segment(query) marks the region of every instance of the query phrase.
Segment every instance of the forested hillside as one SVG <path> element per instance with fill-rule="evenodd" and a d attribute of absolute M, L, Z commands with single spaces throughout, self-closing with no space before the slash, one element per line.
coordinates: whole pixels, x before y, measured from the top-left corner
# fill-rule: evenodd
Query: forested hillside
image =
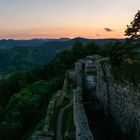
<path fill-rule="evenodd" d="M 29 72 L 19 72 L 12 75 L 6 79 L 0 80 L 0 139 L 9 140 L 27 139 L 33 129 L 40 119 L 44 116 L 46 108 L 50 99 L 54 95 L 55 91 L 61 88 L 64 78 L 65 70 L 69 69 L 74 67 L 74 63 L 75 63 L 77 59 L 86 57 L 88 55 L 92 55 L 96 54 L 101 55 L 105 57 L 110 57 L 110 63 L 112 66 L 114 71 L 112 71 L 115 77 L 118 82 L 124 82 L 126 81 L 133 82 L 136 86 L 139 82 L 140 72 L 139 68 L 140 64 L 140 57 L 139 52 L 136 51 L 138 44 L 133 45 L 127 42 L 123 43 L 124 42 L 118 42 L 109 44 L 104 47 L 100 47 L 94 42 L 87 43 L 86 45 L 80 42 L 76 42 L 72 48 L 66 49 L 59 53 L 55 58 L 42 68 L 33 70 Z M 121 75 L 120 78 L 116 76 Z"/>
<path fill-rule="evenodd" d="M 76 38 L 72 39 L 43 39 L 23 40 L 0 40 L 0 75 L 3 76 L 10 73 L 10 74 L 17 71 L 28 71 L 38 67 L 46 64 L 56 55 L 63 49 L 66 48 L 71 48 L 75 42 L 79 41 L 84 44 L 92 41 L 92 39 L 79 38 Z M 94 41 L 96 42 L 100 45 L 102 46 L 107 43 L 116 41 L 116 39 L 99 39 Z"/>

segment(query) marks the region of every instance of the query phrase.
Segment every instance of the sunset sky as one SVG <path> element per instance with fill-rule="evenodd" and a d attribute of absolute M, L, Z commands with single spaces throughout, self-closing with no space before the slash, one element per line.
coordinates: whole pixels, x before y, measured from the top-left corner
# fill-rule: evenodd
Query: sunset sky
<path fill-rule="evenodd" d="M 14 39 L 20 39 L 43 38 L 52 38 L 71 37 L 71 38 L 79 36 L 79 37 L 94 38 L 122 38 L 127 25 L 132 21 L 135 14 L 140 8 L 140 0 L 0 0 L 0 39 L 4 38 L 7 39 L 11 38 Z"/>

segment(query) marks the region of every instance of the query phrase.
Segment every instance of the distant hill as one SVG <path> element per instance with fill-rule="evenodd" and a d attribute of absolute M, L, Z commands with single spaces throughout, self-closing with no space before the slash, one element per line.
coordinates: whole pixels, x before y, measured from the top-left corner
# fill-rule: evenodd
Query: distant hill
<path fill-rule="evenodd" d="M 10 49 L 14 47 L 34 47 L 41 46 L 45 43 L 52 44 L 58 42 L 63 44 L 63 43 L 65 44 L 66 42 L 72 44 L 69 42 L 81 41 L 82 43 L 86 43 L 91 41 L 95 41 L 97 44 L 102 45 L 103 45 L 110 42 L 115 42 L 113 41 L 120 40 L 120 41 L 123 39 L 89 39 L 77 37 L 78 38 L 71 39 L 67 38 L 53 39 L 39 39 L 35 38 L 37 39 L 27 40 L 19 40 L 7 39 L 9 40 L 4 39 L 0 40 L 0 50 L 6 50 Z"/>
<path fill-rule="evenodd" d="M 39 46 L 49 40 L 47 39 L 39 39 L 25 40 L 13 40 L 11 39 L 7 40 L 4 39 L 0 40 L 0 50 L 4 50 L 11 49 L 11 48 L 19 46 L 20 47 L 28 47 Z"/>
<path fill-rule="evenodd" d="M 107 43 L 113 42 L 117 40 L 118 39 L 96 39 L 76 38 L 72 39 L 66 38 L 62 38 L 60 39 L 42 39 L 22 40 L 0 40 L 0 75 L 2 74 L 9 73 L 15 71 L 24 71 L 33 69 L 45 64 L 46 64 L 58 53 L 63 49 L 73 47 L 71 46 L 75 43 L 73 42 L 79 41 L 83 43 L 87 43 L 93 41 L 94 41 L 99 45 L 104 45 Z"/>

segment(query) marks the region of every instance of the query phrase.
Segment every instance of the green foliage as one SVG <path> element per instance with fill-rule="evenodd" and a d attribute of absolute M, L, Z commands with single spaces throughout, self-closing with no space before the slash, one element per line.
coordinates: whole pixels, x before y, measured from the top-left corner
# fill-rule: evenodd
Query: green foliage
<path fill-rule="evenodd" d="M 40 46 L 28 47 L 14 47 L 8 50 L 0 50 L 0 75 L 7 75 L 8 73 L 12 73 L 16 71 L 28 71 L 34 69 L 38 67 L 40 67 L 46 64 L 61 50 L 69 47 L 70 43 L 63 43 L 59 42 L 57 43 L 53 42 L 51 43 L 46 43 Z"/>
<path fill-rule="evenodd" d="M 26 87 L 28 84 L 27 78 L 25 73 L 20 72 L 16 73 L 10 76 L 7 81 L 8 81 L 8 86 L 9 84 L 8 89 L 11 89 L 9 90 L 16 93 L 17 92 L 22 88 Z"/>
<path fill-rule="evenodd" d="M 124 79 L 122 80 L 126 80 L 134 84 L 135 85 L 137 85 L 140 81 L 140 59 L 138 60 L 130 59 L 126 59 L 123 63 L 118 71 L 119 71 L 119 73 L 123 76 L 120 76 Z"/>
<path fill-rule="evenodd" d="M 111 65 L 115 66 L 119 66 L 123 60 L 125 56 L 126 58 L 127 56 L 126 57 L 127 53 L 126 51 L 127 51 L 126 45 L 125 47 L 125 44 L 124 44 L 120 42 L 117 42 L 113 44 L 110 44 L 110 47 L 109 45 L 107 49 L 108 51 L 108 57 L 109 55 Z"/>
<path fill-rule="evenodd" d="M 75 58 L 74 55 L 71 49 L 65 49 L 65 50 L 59 53 L 52 62 L 52 63 L 50 64 L 54 66 L 52 70 L 53 74 L 52 75 L 65 73 L 65 70 L 73 67 L 74 65 L 74 60 L 75 62 L 77 55 Z"/>
<path fill-rule="evenodd" d="M 81 42 L 77 41 L 78 42 L 75 42 L 72 49 L 73 57 L 76 59 L 80 57 L 81 58 L 82 58 L 84 54 L 83 51 L 83 44 Z"/>
<path fill-rule="evenodd" d="M 36 70 L 31 71 L 26 73 L 21 72 L 13 74 L 8 78 L 4 80 L 0 80 L 0 133 L 0 139 L 10 140 L 8 139 L 15 140 L 20 138 L 18 137 L 22 137 L 25 133 L 25 139 L 27 138 L 26 136 L 26 132 L 30 131 L 32 128 L 37 122 L 41 115 L 44 111 L 44 106 L 46 110 L 46 106 L 48 103 L 50 98 L 53 96 L 54 92 L 62 87 L 62 85 L 64 77 L 64 73 L 56 76 L 54 78 L 53 74 L 49 74 L 51 71 L 45 67 L 44 68 Z M 54 73 L 57 73 L 57 69 L 55 69 L 55 65 L 52 65 L 53 70 L 54 69 Z M 48 73 L 48 75 L 47 76 L 44 74 Z"/>
<path fill-rule="evenodd" d="M 112 66 L 112 73 L 117 81 L 123 82 L 128 81 L 136 84 L 136 83 L 140 82 L 139 78 L 140 76 L 140 68 L 139 64 L 140 60 L 140 54 L 137 48 L 138 46 L 138 44 L 133 44 L 129 42 L 125 41 L 127 42 L 119 42 L 108 44 L 106 47 L 106 56 L 109 57 L 111 66 Z"/>
<path fill-rule="evenodd" d="M 25 134 L 28 129 L 38 120 L 38 117 L 36 116 L 40 116 L 42 109 L 46 103 L 48 103 L 50 98 L 52 97 L 54 91 L 58 90 L 57 88 L 61 86 L 58 86 L 62 83 L 60 79 L 62 78 L 51 79 L 48 83 L 42 80 L 36 82 L 27 87 L 22 89 L 19 93 L 14 94 L 9 101 L 8 104 L 5 109 L 5 115 L 3 120 L 0 125 L 0 139 L 10 140 L 14 140 L 18 139 Z"/>
<path fill-rule="evenodd" d="M 98 53 L 99 47 L 95 42 L 91 42 L 85 45 L 85 49 L 84 53 L 87 55 L 93 55 Z"/>
<path fill-rule="evenodd" d="M 20 73 L 16 73 L 12 75 L 8 78 L 4 80 L 0 80 L 0 106 L 5 106 L 12 95 L 18 92 L 23 88 L 24 88 L 29 85 L 28 82 L 27 78 L 25 73 L 18 72 Z"/>
<path fill-rule="evenodd" d="M 90 42 L 94 40 L 93 39 L 77 38 L 73 39 L 58 39 L 54 40 L 42 39 L 24 40 L 0 40 L 0 75 L 2 75 L 2 77 L 6 77 L 8 75 L 7 74 L 19 71 L 28 71 L 39 67 L 49 63 L 57 54 L 64 49 L 71 48 L 72 48 L 73 44 L 76 44 L 76 46 L 85 46 L 85 44 Z M 99 45 L 103 46 L 105 44 L 116 40 L 118 39 L 95 39 L 94 41 Z M 83 49 L 82 49 L 80 53 L 78 50 L 78 53 L 82 55 L 82 58 L 85 53 L 86 55 L 85 51 L 83 54 Z M 76 55 L 73 56 L 77 57 Z M 74 47 L 77 48 L 79 48 L 78 47 Z M 84 47 L 79 47 L 81 48 L 82 48 Z"/>

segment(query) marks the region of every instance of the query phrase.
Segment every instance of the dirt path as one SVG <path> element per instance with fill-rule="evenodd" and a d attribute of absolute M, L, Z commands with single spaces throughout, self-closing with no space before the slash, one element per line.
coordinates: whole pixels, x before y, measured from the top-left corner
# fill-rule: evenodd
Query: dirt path
<path fill-rule="evenodd" d="M 71 102 L 66 106 L 62 108 L 59 112 L 57 123 L 57 129 L 56 136 L 56 140 L 63 140 L 62 131 L 62 124 L 64 111 L 68 108 L 73 104 L 73 100 L 71 100 Z"/>

